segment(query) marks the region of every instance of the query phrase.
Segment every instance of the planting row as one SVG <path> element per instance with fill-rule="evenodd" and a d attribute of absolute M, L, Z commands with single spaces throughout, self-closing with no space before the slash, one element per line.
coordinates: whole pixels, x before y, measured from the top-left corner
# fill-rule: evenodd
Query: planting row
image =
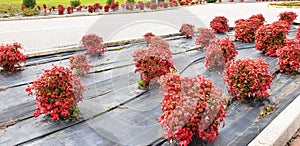
<path fill-rule="evenodd" d="M 194 136 L 198 137 L 207 142 L 216 141 L 219 135 L 218 129 L 226 116 L 226 102 L 221 98 L 222 92 L 210 79 L 200 75 L 196 77 L 185 77 L 176 73 L 176 65 L 173 61 L 169 43 L 160 37 L 158 37 L 151 33 L 147 33 L 144 37 L 146 42 L 148 43 L 147 48 L 137 49 L 131 54 L 136 67 L 135 72 L 140 72 L 140 80 L 137 82 L 142 89 L 151 90 L 154 85 L 160 83 L 163 90 L 162 109 L 162 114 L 158 120 L 165 130 L 165 137 L 171 141 L 176 142 L 180 145 L 188 145 Z M 196 44 L 198 49 L 205 49 L 205 66 L 214 72 L 224 73 L 223 80 L 228 84 L 228 93 L 239 100 L 248 102 L 251 101 L 265 101 L 269 96 L 268 91 L 271 87 L 273 77 L 272 73 L 268 70 L 269 64 L 264 60 L 260 58 L 250 59 L 239 59 L 235 61 L 237 53 L 235 44 L 228 38 L 217 38 L 211 29 L 200 28 L 195 44 Z M 78 76 L 86 76 L 91 67 L 85 54 L 75 54 L 70 59 L 70 67 L 54 66 L 50 70 L 45 70 L 43 75 L 39 76 L 25 91 L 30 95 L 35 94 L 37 107 L 33 116 L 37 117 L 41 114 L 47 114 L 51 120 L 78 120 L 79 116 L 78 102 L 82 100 L 84 89 Z M 292 75 L 299 74 L 300 60 L 300 46 L 298 38 L 299 30 L 294 39 L 285 39 L 292 21 L 289 19 L 280 20 L 271 24 L 263 25 L 263 19 L 262 15 L 255 15 L 248 19 L 262 23 L 255 33 L 254 31 L 256 41 L 255 48 L 266 55 L 272 56 L 279 55 L 278 63 L 281 71 Z M 1 45 L 0 64 L 9 74 L 17 71 L 19 66 L 21 66 L 20 62 L 26 62 L 25 57 L 19 50 L 21 47 L 19 43 Z M 105 52 L 105 48 L 102 42 L 102 38 L 94 34 L 88 34 L 82 38 L 82 46 L 87 49 L 87 53 L 93 55 L 101 55 Z M 179 32 L 183 34 L 186 39 L 194 37 L 194 30 L 193 25 L 187 24 L 183 24 Z M 224 17 L 216 17 L 212 22 L 219 20 L 225 20 Z M 245 20 L 239 20 L 237 24 L 243 24 Z M 225 27 L 219 27 L 222 31 L 229 28 Z M 289 18 L 292 13 L 288 13 Z"/>
<path fill-rule="evenodd" d="M 194 5 L 200 3 L 201 3 L 201 1 L 197 1 L 195 2 L 191 0 L 184 0 L 186 1 L 181 0 L 175 1 L 177 0 L 172 0 L 168 2 L 160 1 L 159 3 L 153 2 L 146 2 L 140 1 L 136 2 L 132 1 L 128 1 L 124 4 L 119 4 L 119 2 L 115 2 L 110 0 L 111 1 L 107 1 L 107 4 L 103 5 L 99 4 L 101 3 L 96 3 L 92 5 L 83 6 L 85 5 L 80 5 L 80 1 L 72 1 L 70 6 L 67 7 L 62 5 L 54 6 L 46 6 L 48 5 L 44 4 L 41 6 L 37 5 L 37 6 L 32 2 L 23 3 L 22 8 L 21 6 L 21 11 L 24 16 L 29 16 L 41 14 L 45 15 L 54 14 L 63 15 L 67 13 L 67 14 L 71 14 L 75 12 L 79 13 L 82 12 L 87 12 L 91 13 L 98 12 L 103 12 L 118 11 L 119 9 L 124 10 L 153 10 L 159 8 L 178 7 L 176 6 L 182 5 L 180 6 L 187 5 Z M 31 0 L 26 0 L 29 1 L 33 1 Z"/>

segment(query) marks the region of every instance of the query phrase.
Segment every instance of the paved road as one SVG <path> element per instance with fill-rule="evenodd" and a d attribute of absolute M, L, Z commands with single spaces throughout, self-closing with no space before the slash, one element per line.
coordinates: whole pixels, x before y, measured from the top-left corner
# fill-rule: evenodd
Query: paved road
<path fill-rule="evenodd" d="M 262 13 L 265 17 L 268 23 L 275 21 L 279 13 L 288 10 L 297 12 L 300 20 L 300 13 L 299 9 L 285 8 L 276 8 L 268 7 L 266 3 L 236 3 L 234 4 L 209 4 L 180 8 L 173 10 L 161 11 L 144 13 L 122 14 L 98 16 L 75 17 L 69 18 L 58 18 L 34 20 L 6 21 L 0 22 L 0 43 L 6 43 L 16 41 L 20 42 L 23 45 L 27 52 L 44 51 L 62 46 L 66 46 L 78 43 L 83 35 L 87 33 L 95 33 L 103 37 L 105 41 L 123 40 L 124 39 L 139 38 L 145 33 L 150 31 L 158 35 L 178 32 L 179 27 L 183 23 L 189 23 L 193 24 L 197 27 L 205 27 L 209 26 L 209 23 L 215 16 L 222 15 L 228 18 L 230 26 L 233 26 L 235 20 L 242 18 L 246 18 L 254 14 Z"/>

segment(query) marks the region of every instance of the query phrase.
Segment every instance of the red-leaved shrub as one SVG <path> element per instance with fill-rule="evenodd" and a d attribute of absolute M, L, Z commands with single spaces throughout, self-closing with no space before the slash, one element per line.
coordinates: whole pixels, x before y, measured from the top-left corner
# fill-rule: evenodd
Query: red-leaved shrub
<path fill-rule="evenodd" d="M 37 117 L 41 114 L 46 114 L 48 113 L 53 121 L 58 120 L 77 120 L 79 117 L 79 110 L 76 104 L 83 99 L 82 95 L 84 91 L 84 87 L 81 85 L 81 81 L 79 77 L 72 76 L 72 72 L 69 68 L 65 68 L 61 66 L 53 66 L 53 68 L 49 70 L 44 70 L 44 75 L 40 76 L 30 85 L 26 89 L 26 93 L 27 91 L 29 95 L 33 95 L 32 89 L 36 97 L 36 101 L 37 107 L 33 117 Z"/>
<path fill-rule="evenodd" d="M 209 44 L 210 40 L 214 39 L 216 37 L 214 33 L 211 29 L 204 28 L 200 28 L 198 29 L 199 33 L 199 34 L 196 40 L 195 44 L 200 46 L 200 48 L 207 47 Z"/>
<path fill-rule="evenodd" d="M 20 52 L 20 48 L 21 50 L 22 48 L 20 43 L 14 43 L 12 44 L 0 45 L 0 65 L 5 71 L 12 72 L 16 71 L 16 68 L 19 67 L 20 67 L 20 62 L 22 62 L 26 63 L 26 56 L 22 55 L 24 54 Z"/>
<path fill-rule="evenodd" d="M 283 72 L 294 75 L 300 73 L 299 71 L 300 67 L 300 47 L 299 40 L 293 39 L 286 39 L 285 42 L 286 46 L 285 46 L 281 49 L 277 50 L 277 52 L 276 52 L 279 57 L 277 64 L 278 65 L 280 66 L 280 72 Z"/>
<path fill-rule="evenodd" d="M 289 22 L 287 23 L 292 24 L 298 15 L 294 12 L 290 11 L 286 11 L 279 14 L 279 18 L 280 16 L 279 20 L 283 20 Z"/>
<path fill-rule="evenodd" d="M 149 8 L 153 10 L 153 9 L 157 9 L 157 4 L 155 3 L 151 3 Z"/>
<path fill-rule="evenodd" d="M 70 59 L 70 68 L 73 70 L 73 74 L 76 76 L 86 76 L 92 66 L 90 64 L 89 66 L 89 61 L 87 59 L 86 55 L 82 54 L 74 54 Z"/>
<path fill-rule="evenodd" d="M 224 70 L 227 65 L 230 61 L 234 61 L 234 58 L 237 54 L 236 47 L 233 41 L 228 38 L 222 38 L 224 39 L 218 38 L 213 40 L 212 40 L 208 46 L 205 51 L 206 56 L 205 61 L 205 66 L 208 67 L 213 71 L 220 71 Z"/>
<path fill-rule="evenodd" d="M 95 9 L 93 5 L 89 5 L 88 8 L 88 12 L 91 13 L 95 12 Z"/>
<path fill-rule="evenodd" d="M 252 15 L 252 16 L 248 18 L 250 19 L 258 19 L 263 23 L 265 20 L 264 16 L 261 14 L 255 14 L 257 15 Z"/>
<path fill-rule="evenodd" d="M 240 19 L 236 21 L 235 20 L 235 25 L 236 25 L 234 29 L 235 33 L 234 37 L 235 37 L 236 40 L 247 43 L 254 42 L 255 40 L 255 33 L 258 28 L 264 24 L 265 19 L 262 14 L 256 14 L 258 15 L 253 15 L 248 19 Z"/>
<path fill-rule="evenodd" d="M 151 80 L 155 83 L 159 77 L 168 73 L 175 69 L 173 61 L 171 61 L 172 55 L 169 44 L 161 38 L 159 37 L 155 37 L 155 36 L 151 38 L 151 42 L 148 49 L 139 49 L 134 51 L 132 55 L 136 67 L 135 72 L 140 72 L 140 79 L 139 83 L 141 87 L 147 89 Z"/>
<path fill-rule="evenodd" d="M 146 43 L 150 43 L 151 39 L 151 38 L 155 36 L 152 32 L 149 32 L 144 35 L 144 40 Z"/>
<path fill-rule="evenodd" d="M 163 128 L 165 129 L 165 138 L 173 141 L 171 142 L 177 141 L 179 145 L 183 146 L 187 146 L 191 142 L 193 137 L 198 137 L 207 142 L 216 141 L 219 135 L 219 126 L 225 119 L 226 115 L 223 103 L 222 95 L 222 91 L 214 86 L 211 80 L 199 75 L 200 76 L 194 77 L 182 77 L 177 74 L 170 73 L 161 77 L 160 82 L 163 90 L 162 109 L 163 113 L 158 120 Z"/>
<path fill-rule="evenodd" d="M 223 33 L 229 30 L 228 19 L 226 17 L 222 16 L 217 16 L 210 22 L 210 26 L 213 31 L 219 33 Z"/>
<path fill-rule="evenodd" d="M 66 9 L 62 6 L 64 5 L 58 5 L 58 13 L 59 15 L 63 15 L 65 10 Z"/>
<path fill-rule="evenodd" d="M 83 47 L 87 49 L 87 53 L 90 53 L 92 55 L 100 55 L 104 53 L 105 49 L 103 43 L 102 45 L 103 41 L 102 37 L 100 37 L 95 34 L 88 34 L 84 36 L 83 36 L 81 41 L 83 46 Z"/>
<path fill-rule="evenodd" d="M 289 25 L 286 21 L 276 21 L 271 24 L 267 24 L 262 26 L 256 31 L 255 36 L 256 41 L 255 48 L 260 51 L 261 51 L 267 56 L 277 56 L 276 54 L 276 50 L 280 49 L 285 45 L 284 42 L 290 26 Z"/>
<path fill-rule="evenodd" d="M 266 91 L 271 88 L 270 87 L 272 82 L 273 77 L 272 75 L 268 70 L 269 65 L 267 62 L 260 58 L 252 59 L 247 58 L 245 59 L 239 59 L 232 63 L 226 68 L 224 72 L 225 74 L 224 79 L 228 84 L 228 91 L 230 95 L 235 96 L 238 100 L 247 101 L 255 101 L 259 100 L 266 99 L 269 97 L 269 93 Z"/>
<path fill-rule="evenodd" d="M 194 26 L 190 24 L 182 24 L 182 25 L 179 31 L 181 34 L 185 35 L 185 38 L 190 38 L 194 37 Z"/>
<path fill-rule="evenodd" d="M 104 6 L 104 12 L 109 12 L 110 6 L 111 5 L 107 4 Z"/>

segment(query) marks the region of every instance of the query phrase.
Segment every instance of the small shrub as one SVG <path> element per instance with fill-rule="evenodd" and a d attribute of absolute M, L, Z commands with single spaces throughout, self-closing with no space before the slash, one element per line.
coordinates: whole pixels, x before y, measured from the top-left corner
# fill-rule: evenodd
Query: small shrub
<path fill-rule="evenodd" d="M 36 3 L 36 0 L 23 0 L 23 4 L 21 5 L 23 5 L 27 8 L 31 8 L 31 9 L 35 7 Z"/>
<path fill-rule="evenodd" d="M 229 30 L 228 19 L 226 17 L 222 16 L 217 16 L 210 22 L 210 26 L 214 32 L 221 33 L 223 33 Z"/>
<path fill-rule="evenodd" d="M 146 2 L 145 4 L 146 8 L 150 8 L 150 7 L 152 3 L 150 2 Z"/>
<path fill-rule="evenodd" d="M 78 6 L 80 7 L 76 8 L 77 11 L 81 11 L 83 7 L 84 6 Z"/>
<path fill-rule="evenodd" d="M 137 9 L 144 10 L 145 6 L 145 3 L 141 1 L 139 1 L 137 5 L 136 4 Z"/>
<path fill-rule="evenodd" d="M 38 15 L 40 13 L 37 9 L 33 8 L 32 9 L 30 8 L 25 8 L 22 13 L 23 16 L 31 16 Z"/>
<path fill-rule="evenodd" d="M 43 4 L 43 8 L 46 9 L 47 9 L 47 5 L 45 4 Z"/>
<path fill-rule="evenodd" d="M 114 11 L 117 11 L 119 8 L 119 3 L 117 2 L 115 3 L 114 1 L 111 5 L 111 9 Z"/>
<path fill-rule="evenodd" d="M 5 71 L 12 72 L 16 71 L 17 68 L 20 67 L 20 62 L 22 62 L 26 63 L 26 56 L 22 55 L 24 54 L 20 52 L 20 49 L 22 49 L 21 44 L 17 43 L 13 43 L 13 44 L 0 45 L 0 65 Z"/>
<path fill-rule="evenodd" d="M 58 8 L 58 13 L 59 15 L 63 15 L 65 10 L 65 8 L 61 5 L 59 5 Z"/>
<path fill-rule="evenodd" d="M 37 107 L 33 117 L 37 117 L 41 114 L 49 114 L 52 121 L 59 120 L 77 120 L 79 117 L 79 110 L 76 104 L 83 99 L 84 88 L 81 84 L 80 78 L 72 75 L 72 71 L 68 68 L 65 68 L 61 66 L 53 66 L 53 68 L 49 70 L 45 70 L 43 75 L 39 77 L 30 85 L 26 89 L 26 93 L 27 91 L 29 95 L 33 95 L 32 91 L 35 91 L 36 101 Z"/>
<path fill-rule="evenodd" d="M 83 46 L 83 47 L 87 49 L 87 53 L 90 53 L 92 55 L 97 55 L 95 54 L 99 55 L 103 54 L 105 50 L 103 43 L 102 45 L 103 41 L 103 38 L 98 36 L 95 34 L 88 34 L 84 36 L 83 35 L 81 42 Z"/>
<path fill-rule="evenodd" d="M 151 42 L 148 49 L 139 49 L 134 51 L 132 55 L 136 67 L 135 72 L 140 72 L 140 87 L 147 89 L 150 84 L 151 79 L 154 83 L 155 83 L 159 77 L 168 73 L 175 69 L 173 61 L 169 60 L 172 58 L 172 54 L 169 47 L 170 47 L 168 43 L 161 38 L 159 37 L 151 37 Z"/>
<path fill-rule="evenodd" d="M 76 7 L 80 6 L 81 3 L 80 0 L 71 0 L 70 3 L 70 5 Z"/>
<path fill-rule="evenodd" d="M 150 8 L 150 9 L 154 10 L 152 9 L 157 9 L 157 4 L 155 3 L 151 3 Z"/>
<path fill-rule="evenodd" d="M 221 38 L 212 40 L 208 46 L 205 51 L 206 56 L 205 61 L 205 66 L 210 68 L 213 71 L 220 71 L 224 70 L 227 65 L 228 65 L 230 61 L 234 61 L 234 59 L 237 54 L 236 47 L 233 41 L 228 38 L 220 39 Z"/>
<path fill-rule="evenodd" d="M 219 135 L 220 134 L 218 130 L 221 124 L 224 120 L 226 116 L 225 110 L 221 96 L 222 94 L 221 90 L 215 87 L 212 83 L 212 81 L 202 76 L 192 77 L 181 77 L 180 75 L 176 74 L 169 73 L 161 77 L 160 82 L 163 90 L 162 109 L 163 114 L 159 118 L 158 120 L 165 131 L 164 137 L 168 139 L 172 142 L 177 141 L 177 145 L 186 146 L 190 144 L 193 137 L 198 137 L 206 142 L 216 141 Z"/>
<path fill-rule="evenodd" d="M 102 7 L 100 3 L 95 3 L 93 6 L 94 12 L 99 11 L 97 10 L 102 9 Z"/>
<path fill-rule="evenodd" d="M 290 26 L 289 25 L 286 21 L 277 21 L 270 24 L 264 25 L 262 26 L 256 31 L 255 36 L 256 41 L 255 48 L 260 51 L 261 51 L 267 56 L 277 56 L 276 54 L 276 50 L 280 49 L 285 45 L 284 42 Z"/>
<path fill-rule="evenodd" d="M 109 12 L 110 6 L 111 5 L 107 4 L 104 6 L 104 12 Z"/>
<path fill-rule="evenodd" d="M 261 14 L 257 14 L 256 15 L 252 15 L 252 16 L 248 18 L 250 19 L 259 19 L 263 24 L 265 20 L 265 19 L 263 15 Z"/>
<path fill-rule="evenodd" d="M 74 54 L 70 59 L 70 68 L 73 70 L 73 74 L 76 76 L 86 76 L 92 66 L 90 64 L 89 66 L 89 61 L 87 59 L 86 55 L 82 54 Z"/>
<path fill-rule="evenodd" d="M 196 40 L 195 44 L 200 46 L 200 48 L 206 47 L 208 46 L 210 41 L 216 37 L 212 30 L 205 28 L 199 28 L 198 31 L 199 29 L 199 34 Z"/>
<path fill-rule="evenodd" d="M 287 39 L 289 40 L 285 40 L 286 46 L 285 46 L 281 49 L 277 50 L 277 52 L 276 52 L 279 57 L 277 64 L 278 65 L 280 66 L 280 72 L 284 72 L 290 74 L 295 75 L 300 73 L 299 71 L 300 67 L 300 47 L 299 40 L 293 39 Z"/>
<path fill-rule="evenodd" d="M 258 28 L 263 25 L 265 20 L 262 14 L 256 14 L 258 15 L 253 15 L 248 19 L 240 19 L 236 21 L 235 22 L 235 26 L 236 24 L 234 31 L 235 29 L 235 35 L 234 35 L 236 40 L 247 43 L 254 42 L 255 40 L 255 33 Z"/>
<path fill-rule="evenodd" d="M 88 11 L 89 13 L 93 13 L 95 11 L 94 6 L 90 5 L 88 7 Z"/>
<path fill-rule="evenodd" d="M 252 59 L 247 58 L 245 59 L 239 59 L 236 61 L 230 64 L 225 70 L 225 75 L 224 79 L 228 84 L 228 93 L 233 96 L 238 98 L 236 99 L 240 100 L 245 101 L 256 101 L 264 99 L 267 99 L 269 96 L 269 92 L 268 94 L 267 89 L 270 89 L 273 77 L 271 73 L 268 70 L 269 65 L 267 62 L 260 58 Z"/>
<path fill-rule="evenodd" d="M 71 14 L 73 12 L 73 8 L 71 7 L 67 7 L 67 14 Z"/>
<path fill-rule="evenodd" d="M 144 40 L 146 43 L 150 43 L 151 42 L 151 38 L 155 36 L 152 32 L 149 32 L 144 35 Z"/>
<path fill-rule="evenodd" d="M 294 12 L 290 11 L 285 11 L 287 12 L 283 12 L 279 14 L 279 18 L 280 16 L 279 20 L 283 20 L 289 22 L 287 23 L 292 24 L 298 15 Z"/>
<path fill-rule="evenodd" d="M 194 37 L 194 26 L 190 24 L 182 24 L 182 25 L 179 31 L 181 34 L 185 35 L 185 38 L 190 38 Z"/>

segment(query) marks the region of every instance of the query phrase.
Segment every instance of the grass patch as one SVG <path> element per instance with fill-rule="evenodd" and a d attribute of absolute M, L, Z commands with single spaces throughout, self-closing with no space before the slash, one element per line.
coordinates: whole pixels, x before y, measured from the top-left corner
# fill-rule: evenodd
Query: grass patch
<path fill-rule="evenodd" d="M 1 15 L 9 17 L 9 16 L 13 16 L 19 12 L 19 5 L 15 3 L 1 3 L 0 1 L 0 13 Z"/>
<path fill-rule="evenodd" d="M 289 7 L 296 6 L 300 6 L 300 2 L 285 2 L 281 3 L 272 3 L 268 5 L 275 6 L 284 6 Z"/>
<path fill-rule="evenodd" d="M 46 4 L 48 7 L 53 6 L 58 6 L 60 4 L 64 5 L 65 7 L 70 6 L 70 0 L 36 0 L 37 5 L 43 6 L 41 5 Z M 106 4 L 106 0 L 80 0 L 81 4 L 81 5 L 85 5 L 85 6 L 94 4 L 95 3 L 101 3 L 99 4 L 104 5 Z M 23 0 L 1 0 L 0 5 L 7 4 L 12 4 L 17 5 L 18 8 L 20 8 L 23 2 Z M 124 3 L 124 0 L 115 0 L 115 1 L 120 3 Z"/>

